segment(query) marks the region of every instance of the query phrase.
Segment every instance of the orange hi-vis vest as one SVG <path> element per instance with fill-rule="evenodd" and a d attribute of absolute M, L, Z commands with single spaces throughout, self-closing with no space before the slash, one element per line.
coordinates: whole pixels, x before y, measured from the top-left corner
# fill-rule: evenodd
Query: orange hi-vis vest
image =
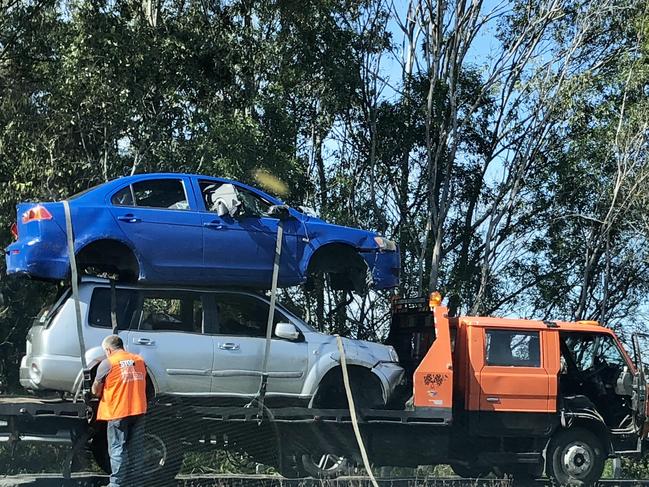
<path fill-rule="evenodd" d="M 121 350 L 111 354 L 108 358 L 112 368 L 105 379 L 102 395 L 99 405 L 97 415 L 97 420 L 114 420 L 146 413 L 147 408 L 146 387 L 146 370 L 144 360 L 138 355 Z"/>

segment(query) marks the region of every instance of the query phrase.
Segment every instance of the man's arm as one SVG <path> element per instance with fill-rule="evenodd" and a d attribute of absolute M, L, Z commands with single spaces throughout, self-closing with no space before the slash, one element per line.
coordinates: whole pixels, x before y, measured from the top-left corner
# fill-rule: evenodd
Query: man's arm
<path fill-rule="evenodd" d="M 91 391 L 94 396 L 99 397 L 100 397 L 103 391 L 103 383 L 99 382 L 95 380 L 92 385 L 91 387 Z"/>
<path fill-rule="evenodd" d="M 91 387 L 91 391 L 96 397 L 100 397 L 103 391 L 105 379 L 111 369 L 111 365 L 108 359 L 104 359 L 99 365 L 97 369 L 97 373 L 94 381 Z"/>

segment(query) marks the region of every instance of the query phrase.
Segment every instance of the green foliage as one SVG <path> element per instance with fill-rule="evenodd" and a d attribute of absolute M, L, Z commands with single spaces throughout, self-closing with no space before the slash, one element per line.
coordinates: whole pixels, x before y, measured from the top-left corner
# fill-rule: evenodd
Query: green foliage
<path fill-rule="evenodd" d="M 58 472 L 64 463 L 70 449 L 69 446 L 65 446 L 54 444 L 28 443 L 19 443 L 16 447 L 16 452 L 12 459 L 10 448 L 7 444 L 0 444 L 0 471 L 8 475 L 15 475 L 23 473 Z"/>

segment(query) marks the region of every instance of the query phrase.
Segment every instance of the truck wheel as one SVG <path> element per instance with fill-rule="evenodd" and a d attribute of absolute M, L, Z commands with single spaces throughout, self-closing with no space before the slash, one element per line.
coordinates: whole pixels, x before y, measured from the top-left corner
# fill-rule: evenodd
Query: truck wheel
<path fill-rule="evenodd" d="M 299 463 L 298 467 L 308 475 L 314 478 L 335 478 L 349 473 L 349 462 L 345 457 L 332 454 L 323 454 L 319 456 L 314 456 L 310 454 L 302 454 L 299 459 Z"/>
<path fill-rule="evenodd" d="M 491 471 L 489 467 L 481 466 L 475 464 L 467 463 L 451 463 L 450 466 L 454 473 L 459 476 L 463 478 L 477 478 L 484 477 L 490 473 Z"/>
<path fill-rule="evenodd" d="M 581 428 L 572 428 L 558 432 L 550 443 L 548 450 L 547 468 L 550 478 L 557 484 L 563 486 L 589 486 L 595 484 L 600 478 L 603 472 L 606 455 L 601 441 L 591 431 Z"/>

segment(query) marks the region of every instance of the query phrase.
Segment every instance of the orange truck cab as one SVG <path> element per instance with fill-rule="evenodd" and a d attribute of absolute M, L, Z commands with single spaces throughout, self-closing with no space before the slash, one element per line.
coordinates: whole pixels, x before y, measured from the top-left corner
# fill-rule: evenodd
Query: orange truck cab
<path fill-rule="evenodd" d="M 567 322 L 479 317 L 449 317 L 439 295 L 435 293 L 429 299 L 394 300 L 389 343 L 395 347 L 412 381 L 413 396 L 410 403 L 413 410 L 451 418 L 446 451 L 440 454 L 440 462 L 449 463 L 460 476 L 477 477 L 492 471 L 522 477 L 535 477 L 545 473 L 560 484 L 590 485 L 600 478 L 606 457 L 641 455 L 646 430 L 647 388 L 640 353 L 640 335 L 633 337 L 635 363 L 628 355 L 614 332 L 592 321 Z"/>

